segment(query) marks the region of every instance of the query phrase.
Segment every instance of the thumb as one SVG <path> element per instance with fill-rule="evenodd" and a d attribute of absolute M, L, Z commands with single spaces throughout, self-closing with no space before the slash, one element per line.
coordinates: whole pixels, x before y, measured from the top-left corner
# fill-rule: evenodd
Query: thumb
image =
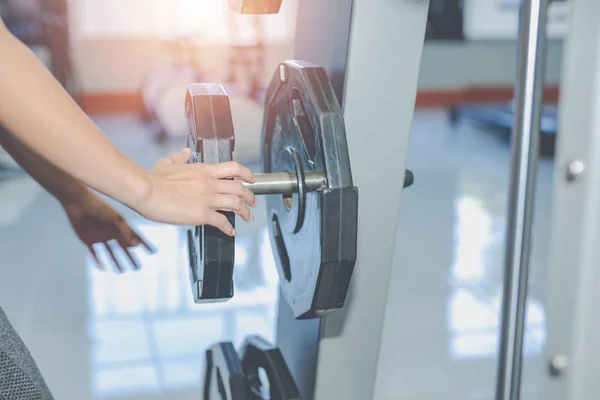
<path fill-rule="evenodd" d="M 191 149 L 190 149 L 186 147 L 179 152 L 175 153 L 168 157 L 166 158 L 174 164 L 179 164 L 177 165 L 186 164 L 190 159 L 192 154 Z"/>

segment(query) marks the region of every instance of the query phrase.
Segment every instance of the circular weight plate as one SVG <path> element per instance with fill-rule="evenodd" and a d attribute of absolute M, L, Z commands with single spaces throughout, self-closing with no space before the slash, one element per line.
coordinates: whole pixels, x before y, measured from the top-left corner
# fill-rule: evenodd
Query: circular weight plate
<path fill-rule="evenodd" d="M 190 162 L 217 163 L 231 161 L 233 156 L 234 140 L 234 131 L 229 99 L 223 87 L 216 84 L 193 84 L 188 87 L 185 109 L 189 127 L 188 145 L 193 153 Z M 212 226 L 189 227 L 187 234 L 191 285 L 195 303 L 205 303 L 225 301 L 233 297 L 233 276 L 235 245 L 234 238 L 228 236 Z M 235 222 L 234 213 L 230 212 L 224 212 L 231 224 Z"/>
<path fill-rule="evenodd" d="M 243 400 L 248 399 L 249 388 L 242 364 L 238 354 L 231 342 L 220 342 L 210 347 L 206 352 L 206 363 L 204 381 L 204 400 L 235 399 Z"/>
<path fill-rule="evenodd" d="M 270 394 L 269 398 L 275 400 L 296 400 L 301 398 L 298 388 L 280 349 L 270 344 L 262 336 L 249 336 L 245 340 L 240 350 L 239 355 L 241 359 L 242 366 L 249 388 L 253 395 L 251 398 L 256 399 L 263 398 L 262 394 L 266 391 Z M 265 373 L 266 377 L 261 377 L 260 370 Z"/>
<path fill-rule="evenodd" d="M 309 193 L 302 191 L 291 196 L 268 196 L 267 203 L 271 224 L 271 239 L 284 296 L 298 318 L 313 318 L 343 306 L 356 260 L 356 247 L 358 200 L 358 191 L 353 185 L 344 124 L 341 109 L 324 69 L 304 62 L 289 61 L 280 65 L 267 90 L 263 131 L 263 155 L 265 172 L 285 172 L 296 173 L 300 180 L 299 187 L 304 187 L 303 177 L 305 172 L 322 172 L 328 183 L 321 191 Z"/>

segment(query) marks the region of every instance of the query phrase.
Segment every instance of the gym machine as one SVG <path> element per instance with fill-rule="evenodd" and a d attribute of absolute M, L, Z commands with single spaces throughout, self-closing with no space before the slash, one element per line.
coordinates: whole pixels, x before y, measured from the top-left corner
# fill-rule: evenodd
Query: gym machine
<path fill-rule="evenodd" d="M 287 61 L 279 66 L 267 90 L 263 132 L 263 157 L 265 174 L 257 174 L 255 184 L 244 184 L 256 194 L 268 195 L 267 204 L 271 226 L 270 232 L 284 300 L 291 308 L 295 319 L 318 318 L 344 305 L 356 258 L 358 191 L 353 183 L 344 124 L 340 106 L 324 69 L 305 62 Z M 188 146 L 193 150 L 192 162 L 215 163 L 233 160 L 235 141 L 229 98 L 221 84 L 194 84 L 189 87 L 186 102 L 186 112 L 190 129 Z M 191 287 L 195 302 L 202 303 L 228 300 L 234 295 L 233 274 L 235 239 L 223 234 L 212 226 L 189 228 L 188 235 Z M 228 372 L 230 386 L 224 385 L 226 392 L 234 392 L 242 380 L 235 366 L 237 362 L 231 343 L 219 343 L 208 351 L 207 359 L 209 371 L 215 357 L 224 363 L 219 368 Z M 206 387 L 224 387 L 213 380 L 220 379 L 218 373 L 207 373 Z M 287 375 L 269 376 L 270 388 L 291 386 L 275 381 Z M 411 185 L 414 176 L 410 172 L 405 175 L 404 187 Z M 231 223 L 235 222 L 234 213 L 225 213 Z"/>
<path fill-rule="evenodd" d="M 503 130 L 510 133 L 514 124 L 515 114 L 515 102 L 511 101 L 510 103 L 497 105 L 471 105 L 451 107 L 448 112 L 451 122 L 455 124 L 462 118 Z M 558 128 L 558 107 L 554 105 L 543 105 L 540 126 L 540 131 L 542 135 L 540 139 L 540 151 L 542 155 L 553 156 L 555 149 L 555 145 Z"/>
<path fill-rule="evenodd" d="M 297 61 L 284 61 L 275 73 L 267 91 L 262 139 L 265 174 L 250 188 L 257 193 L 269 194 L 270 234 L 281 284 L 277 329 L 277 349 L 261 341 L 263 349 L 277 350 L 281 377 L 268 376 L 270 387 L 291 387 L 291 397 L 270 398 L 335 399 L 361 400 L 377 398 L 377 370 L 391 270 L 402 257 L 394 253 L 399 201 L 403 189 L 412 179 L 407 173 L 404 186 L 391 184 L 404 161 L 413 112 L 428 6 L 428 2 L 376 0 L 330 0 L 326 2 L 299 2 L 296 53 Z M 519 45 L 519 74 L 516 87 L 510 202 L 507 224 L 505 272 L 496 400 L 517 400 L 520 395 L 523 341 L 534 193 L 542 104 L 547 0 L 527 0 L 521 6 Z M 189 145 L 195 153 L 191 162 L 222 162 L 232 160 L 235 141 L 227 95 L 220 84 L 196 84 L 188 89 L 186 108 L 190 130 Z M 208 227 L 191 227 L 188 232 L 192 291 L 196 302 L 224 301 L 233 296 L 233 240 Z M 245 398 L 231 395 L 236 388 L 245 395 L 258 392 L 256 368 L 243 369 L 248 352 L 247 344 L 241 348 L 241 359 L 230 344 L 217 344 L 207 351 L 206 398 Z M 232 0 L 231 5 L 239 12 L 277 12 L 281 1 Z M 600 14 L 595 0 L 574 0 L 597 12 L 577 16 L 591 28 Z M 567 366 L 567 356 L 560 354 L 553 356 L 550 371 L 559 377 Z M 567 178 L 573 183 L 584 170 L 584 163 L 576 159 L 569 164 Z M 576 347 L 575 355 L 592 365 L 598 364 Z M 596 380 L 574 382 L 591 388 Z M 222 365 L 222 373 L 215 373 L 215 359 Z M 589 64 L 597 67 L 596 57 Z M 232 223 L 234 215 L 225 213 Z"/>
<path fill-rule="evenodd" d="M 571 22 L 564 52 L 561 85 L 560 116 L 554 176 L 551 251 L 549 259 L 546 309 L 547 321 L 547 339 L 544 354 L 547 366 L 541 399 L 556 400 L 581 400 L 596 399 L 600 390 L 600 381 L 597 376 L 600 354 L 597 338 L 600 333 L 600 321 L 598 310 L 600 303 L 599 293 L 600 279 L 598 262 L 600 258 L 598 242 L 600 222 L 600 180 L 597 175 L 600 170 L 600 130 L 598 110 L 600 106 L 600 49 L 597 35 L 591 34 L 600 25 L 600 2 L 593 0 L 571 0 Z"/>
<path fill-rule="evenodd" d="M 428 2 L 390 2 L 386 0 L 329 0 L 325 2 L 298 2 L 297 60 L 283 62 L 275 72 L 265 95 L 265 113 L 262 136 L 264 172 L 250 188 L 256 193 L 267 194 L 271 240 L 281 283 L 276 344 L 303 399 L 372 399 L 389 279 L 393 262 L 394 241 L 400 193 L 414 179 L 403 167 L 414 105 L 420 56 L 425 35 Z M 222 85 L 214 84 L 196 84 L 189 87 L 186 102 L 186 113 L 190 127 L 189 147 L 194 151 L 192 162 L 222 162 L 232 160 L 235 140 L 228 98 Z M 234 240 L 207 226 L 189 228 L 188 233 L 191 284 L 194 301 L 201 303 L 227 300 L 235 294 L 232 280 Z M 246 13 L 278 12 L 282 1 L 233 1 L 229 4 L 236 10 Z M 207 372 L 206 394 L 213 388 L 223 386 L 220 396 L 229 391 L 228 383 L 239 382 L 239 368 L 231 368 L 228 380 Z M 385 63 L 364 63 L 365 59 L 389 60 Z M 223 352 L 236 359 L 231 344 Z M 214 358 L 214 345 L 207 354 L 207 358 Z M 251 387 L 251 377 L 245 376 L 246 387 Z M 381 80 L 363 79 L 369 76 L 385 77 Z M 234 222 L 233 214 L 226 213 L 230 221 Z"/>

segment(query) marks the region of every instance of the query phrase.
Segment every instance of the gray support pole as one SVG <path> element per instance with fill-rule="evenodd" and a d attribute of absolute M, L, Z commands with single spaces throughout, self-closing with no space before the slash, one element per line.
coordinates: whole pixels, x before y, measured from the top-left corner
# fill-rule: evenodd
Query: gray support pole
<path fill-rule="evenodd" d="M 519 73 L 515 93 L 515 121 L 512 138 L 513 153 L 512 157 L 510 194 L 507 221 L 505 269 L 497 386 L 496 400 L 518 400 L 520 396 L 522 365 L 522 352 L 525 322 L 534 198 L 536 174 L 539 150 L 539 131 L 543 93 L 545 61 L 547 0 L 524 0 L 521 5 L 519 33 Z"/>
<path fill-rule="evenodd" d="M 546 378 L 539 398 L 546 400 L 596 400 L 600 391 L 600 380 L 597 375 L 600 368 L 600 348 L 598 340 L 600 333 L 600 214 L 600 84 L 600 2 L 596 0 L 571 0 L 569 26 L 564 49 L 559 112 L 560 122 L 556 147 L 551 240 L 546 300 L 547 336 L 545 359 L 549 364 L 545 365 Z"/>

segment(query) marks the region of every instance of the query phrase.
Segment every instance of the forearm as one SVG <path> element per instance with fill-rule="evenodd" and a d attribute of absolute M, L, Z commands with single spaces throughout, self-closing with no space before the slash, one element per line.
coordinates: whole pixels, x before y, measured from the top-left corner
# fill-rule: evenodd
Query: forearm
<path fill-rule="evenodd" d="M 8 32 L 0 20 L 0 124 L 5 126 L 14 136 L 51 163 L 85 184 L 131 207 L 144 198 L 148 189 L 147 171 L 120 152 L 84 113 L 29 49 Z"/>
<path fill-rule="evenodd" d="M 25 145 L 14 136 L 0 126 L 0 144 L 26 172 L 42 186 L 62 203 L 66 205 L 75 202 L 89 192 L 88 188 L 78 180 L 53 165 L 44 159 Z"/>

